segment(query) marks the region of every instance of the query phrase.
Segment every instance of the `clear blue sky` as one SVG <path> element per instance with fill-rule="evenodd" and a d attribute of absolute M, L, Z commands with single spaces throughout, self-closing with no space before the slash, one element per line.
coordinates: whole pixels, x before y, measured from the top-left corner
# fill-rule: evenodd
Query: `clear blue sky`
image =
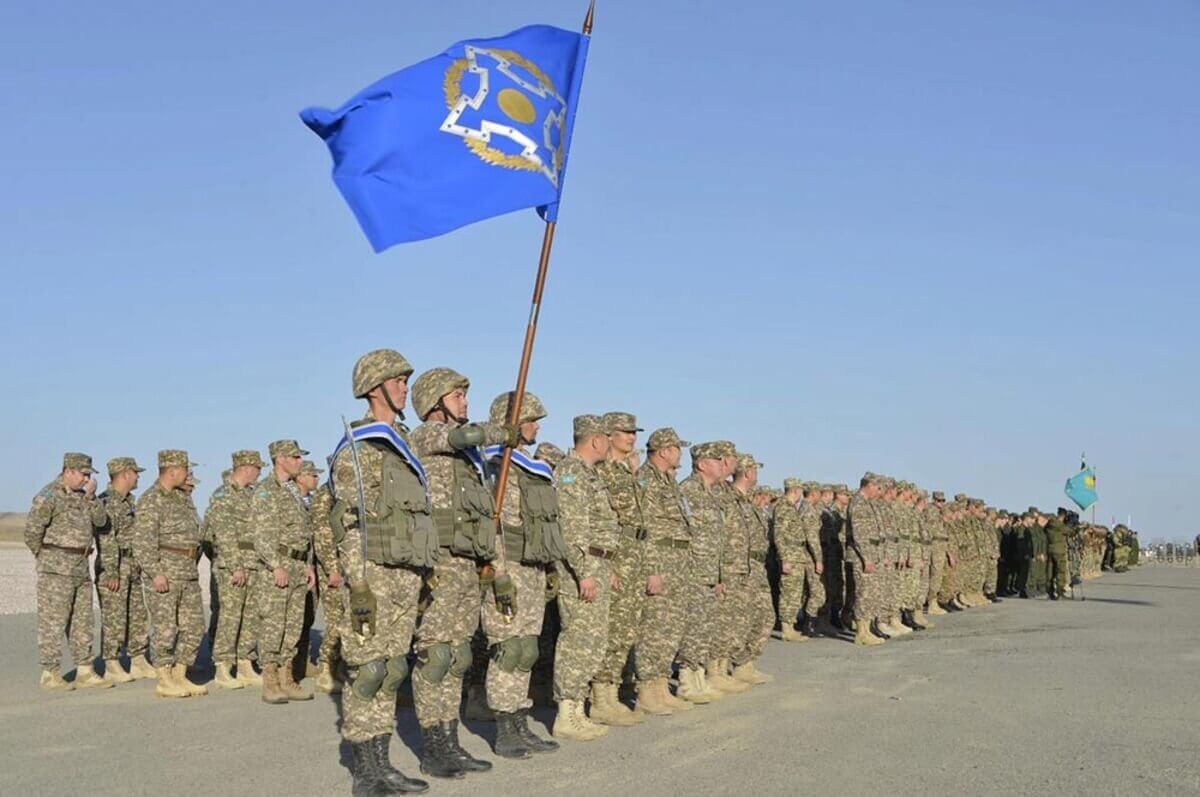
<path fill-rule="evenodd" d="M 634 410 L 647 428 L 672 424 L 689 439 L 731 438 L 767 463 L 761 478 L 777 485 L 785 475 L 851 482 L 868 468 L 1011 507 L 1063 504 L 1062 485 L 1085 450 L 1100 472 L 1098 520 L 1131 515 L 1146 538 L 1191 536 L 1200 429 L 1195 398 L 1200 389 L 1200 105 L 1200 7 L 1190 1 L 735 3 L 708 0 L 600 1 L 531 384 L 552 411 L 543 436 L 564 445 L 575 413 Z M 339 414 L 358 415 L 348 381 L 354 357 L 380 345 L 402 350 L 419 369 L 448 365 L 472 377 L 475 416 L 514 381 L 541 229 L 531 210 L 374 256 L 330 180 L 327 150 L 296 118 L 306 104 L 336 105 L 373 80 L 465 37 L 495 35 L 535 21 L 577 29 L 584 0 L 492 3 L 276 0 L 198 5 L 13 0 L 0 9 L 0 176 L 0 359 L 0 508 L 23 510 L 69 449 L 152 462 L 157 448 L 186 446 L 200 463 L 202 507 L 233 450 L 294 436 L 322 459 L 339 437 Z"/>

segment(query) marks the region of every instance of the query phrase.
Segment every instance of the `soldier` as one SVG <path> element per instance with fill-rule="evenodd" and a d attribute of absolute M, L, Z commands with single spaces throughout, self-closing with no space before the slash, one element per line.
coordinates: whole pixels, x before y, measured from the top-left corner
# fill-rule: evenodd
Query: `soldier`
<path fill-rule="evenodd" d="M 290 667 L 292 671 L 293 679 L 300 680 L 308 676 L 311 663 L 311 630 L 315 622 L 318 593 L 322 588 L 321 583 L 316 577 L 315 548 L 314 542 L 311 566 L 314 572 L 314 586 L 305 592 L 304 599 L 303 624 Z M 301 464 L 300 472 L 287 486 L 299 495 L 309 517 L 310 525 L 315 541 L 315 527 L 317 520 L 313 511 L 313 501 L 320 484 L 320 475 L 325 471 L 317 467 L 313 461 L 305 459 Z"/>
<path fill-rule="evenodd" d="M 902 552 L 899 522 L 894 508 L 898 494 L 897 480 L 887 477 L 880 477 L 881 491 L 874 500 L 876 509 L 882 522 L 883 534 L 883 552 L 882 569 L 878 571 L 879 611 L 874 630 L 888 637 L 911 634 L 913 630 L 902 623 L 900 617 Z"/>
<path fill-rule="evenodd" d="M 538 705 L 553 706 L 553 678 L 556 644 L 561 625 L 558 613 L 557 599 L 561 586 L 565 566 L 561 560 L 547 570 L 547 586 L 541 633 L 538 638 L 539 655 L 531 679 L 531 694 Z M 565 452 L 553 443 L 541 442 L 534 451 L 534 460 L 546 463 L 553 471 L 565 456 Z"/>
<path fill-rule="evenodd" d="M 353 424 L 351 439 L 343 438 L 331 458 L 331 491 L 335 502 L 330 514 L 339 556 L 349 587 L 341 636 L 344 659 L 350 668 L 351 688 L 342 693 L 342 736 L 352 747 L 355 796 L 425 792 L 429 783 L 405 777 L 389 761 L 389 748 L 396 721 L 396 694 L 408 672 L 407 658 L 415 626 L 423 570 L 433 566 L 437 555 L 437 539 L 430 513 L 423 465 L 409 446 L 402 413 L 413 368 L 399 352 L 381 348 L 363 355 L 355 364 L 352 377 L 353 395 L 369 404 L 363 419 Z"/>
<path fill-rule="evenodd" d="M 251 499 L 250 516 L 254 534 L 255 553 L 262 569 L 257 595 L 259 614 L 258 653 L 263 670 L 261 699 L 266 703 L 276 704 L 313 699 L 314 694 L 295 682 L 290 664 L 302 629 L 306 593 L 315 585 L 315 574 L 309 562 L 311 550 L 312 531 L 306 506 L 290 484 L 299 474 L 306 451 L 302 450 L 294 439 L 272 441 L 268 449 L 273 468 L 258 484 Z"/>
<path fill-rule="evenodd" d="M 197 566 L 201 530 L 194 506 L 183 488 L 191 466 L 186 451 L 168 449 L 158 452 L 159 475 L 156 481 L 137 501 L 132 535 L 135 560 L 151 588 L 147 594 L 151 625 L 151 648 L 157 675 L 156 694 L 161 697 L 176 698 L 208 694 L 207 688 L 187 678 L 187 668 L 195 661 L 205 629 Z"/>
<path fill-rule="evenodd" d="M 38 646 L 42 669 L 39 684 L 43 690 L 70 690 L 76 687 L 110 687 L 115 684 L 94 672 L 92 650 L 93 614 L 88 563 L 94 528 L 104 526 L 107 521 L 104 504 L 95 499 L 96 486 L 91 458 L 83 453 L 70 452 L 64 455 L 62 472 L 57 478 L 36 494 L 24 530 L 25 543 L 36 559 L 38 611 Z M 66 682 L 60 674 L 62 637 L 67 635 L 76 668 L 75 684 Z"/>
<path fill-rule="evenodd" d="M 647 532 L 646 549 L 648 580 L 642 632 L 636 654 L 639 708 L 651 714 L 667 714 L 690 709 L 692 704 L 671 694 L 668 685 L 673 662 L 683 640 L 687 621 L 691 535 L 691 520 L 686 501 L 676 480 L 683 449 L 691 444 L 681 439 L 672 427 L 664 427 L 651 432 L 647 444 L 647 458 L 636 476 L 644 486 L 643 511 Z"/>
<path fill-rule="evenodd" d="M 766 568 L 767 551 L 769 543 L 769 530 L 766 522 L 750 497 L 757 483 L 757 470 L 764 466 L 748 454 L 741 454 L 738 458 L 732 485 L 738 508 L 748 529 L 749 571 L 745 582 L 744 613 L 739 624 L 730 660 L 733 679 L 751 685 L 770 683 L 775 677 L 757 670 L 756 661 L 763 653 L 775 623 L 775 614 Z"/>
<path fill-rule="evenodd" d="M 877 569 L 885 558 L 883 519 L 875 502 L 881 494 L 879 477 L 872 473 L 866 473 L 860 481 L 860 489 L 851 499 L 847 509 L 846 532 L 846 555 L 852 569 L 854 588 L 853 615 L 856 644 L 870 646 L 882 644 L 887 637 L 875 633 L 876 620 L 880 609 L 880 586 L 877 580 Z"/>
<path fill-rule="evenodd" d="M 154 671 L 146 658 L 149 622 L 140 573 L 133 559 L 132 536 L 135 503 L 131 493 L 138 485 L 139 474 L 144 471 L 132 457 L 117 457 L 106 463 L 110 479 L 108 488 L 98 499 L 104 508 L 107 520 L 104 525 L 96 528 L 97 557 L 95 562 L 97 591 L 102 615 L 102 656 L 105 660 L 105 677 L 116 682 L 125 682 L 154 677 Z M 123 647 L 131 660 L 128 673 L 121 667 L 119 656 Z"/>
<path fill-rule="evenodd" d="M 610 412 L 601 417 L 609 438 L 608 455 L 596 467 L 596 471 L 604 481 L 621 533 L 616 555 L 612 561 L 613 593 L 610 603 L 607 651 L 592 684 L 590 717 L 595 722 L 608 725 L 627 726 L 642 723 L 646 715 L 640 711 L 632 711 L 619 701 L 618 691 L 628 658 L 643 625 L 643 612 L 647 593 L 656 595 L 661 586 L 662 573 L 649 573 L 645 568 L 646 526 L 642 508 L 642 485 L 636 475 L 637 466 L 630 462 L 635 453 L 637 433 L 642 431 L 632 413 Z"/>
<path fill-rule="evenodd" d="M 739 456 L 734 444 L 726 439 L 716 443 L 723 464 L 723 475 L 715 495 L 721 510 L 724 533 L 721 552 L 721 580 L 724 587 L 724 595 L 718 606 L 716 625 L 717 634 L 712 656 L 706 664 L 708 682 L 715 688 L 726 693 L 741 693 L 750 688 L 749 684 L 730 676 L 731 661 L 734 653 L 740 645 L 740 629 L 749 611 L 749 551 L 750 527 L 730 480 L 736 473 Z"/>
<path fill-rule="evenodd" d="M 213 493 L 201 527 L 201 536 L 211 547 L 213 554 L 213 580 L 221 597 L 222 609 L 219 614 L 212 647 L 212 655 L 216 671 L 214 682 L 224 688 L 235 689 L 262 684 L 262 680 L 255 672 L 253 663 L 258 635 L 258 607 L 252 598 L 259 569 L 253 542 L 254 534 L 250 519 L 250 504 L 263 464 L 259 451 L 239 450 L 232 454 L 232 468 L 223 473 L 222 485 Z M 231 673 L 236 664 L 236 679 Z"/>
<path fill-rule="evenodd" d="M 932 494 L 932 502 L 926 503 L 921 510 L 921 520 L 930 539 L 929 554 L 929 588 L 924 598 L 929 615 L 944 615 L 948 612 L 939 605 L 939 598 L 949 565 L 949 541 L 942 511 L 945 501 L 944 493 L 935 490 Z"/>
<path fill-rule="evenodd" d="M 596 739 L 608 733 L 607 727 L 593 722 L 585 715 L 583 706 L 591 681 L 599 669 L 607 647 L 608 619 L 611 590 L 614 586 L 610 563 L 615 556 L 620 534 L 617 518 L 596 467 L 607 455 L 609 444 L 607 429 L 598 415 L 580 415 L 573 420 L 574 446 L 554 470 L 559 502 L 559 523 L 567 546 L 566 567 L 571 579 L 565 579 L 557 598 L 562 629 L 558 640 L 554 673 L 554 694 L 558 709 L 552 732 L 557 737 L 585 741 Z"/>
<path fill-rule="evenodd" d="M 419 622 L 415 636 L 416 664 L 413 681 L 414 704 L 423 742 L 422 771 L 436 777 L 462 777 L 464 773 L 488 771 L 493 764 L 470 755 L 459 743 L 458 728 L 464 678 L 472 662 L 471 642 L 480 622 L 481 580 L 495 579 L 497 593 L 512 584 L 512 576 L 495 577 L 492 561 L 497 558 L 494 502 L 487 477 L 481 446 L 505 443 L 517 445 L 516 430 L 503 424 L 468 424 L 468 378 L 448 368 L 434 368 L 420 375 L 413 383 L 413 407 L 423 423 L 412 432 L 413 448 L 425 465 L 434 524 L 441 549 L 429 582 L 430 603 Z"/>
<path fill-rule="evenodd" d="M 331 518 L 334 502 L 329 481 L 313 492 L 310 504 L 310 514 L 313 530 L 313 542 L 319 600 L 324 620 L 324 630 L 318 651 L 318 671 L 314 686 L 315 691 L 330 694 L 342 694 L 342 682 L 339 668 L 341 631 L 344 619 L 344 608 L 342 592 L 344 578 Z"/>
<path fill-rule="evenodd" d="M 818 490 L 811 491 L 812 500 L 805 500 L 805 483 L 796 478 L 786 478 L 784 482 L 784 498 L 777 507 L 774 530 L 774 541 L 780 565 L 779 618 L 782 640 L 800 642 L 809 640 L 809 636 L 796 629 L 798 615 L 803 605 L 807 571 L 810 567 L 812 552 L 809 546 L 809 538 L 815 531 L 819 535 L 820 518 L 815 507 L 815 502 L 820 494 Z"/>
<path fill-rule="evenodd" d="M 687 588 L 688 620 L 679 652 L 679 696 L 690 702 L 702 704 L 724 697 L 725 693 L 709 685 L 705 665 L 712 657 L 717 641 L 717 615 L 726 590 L 723 581 L 722 557 L 725 535 L 721 505 L 717 496 L 726 474 L 720 444 L 709 442 L 691 446 L 692 473 L 681 483 L 680 488 L 691 523 L 690 565 Z"/>
<path fill-rule="evenodd" d="M 558 501 L 553 484 L 553 471 L 547 464 L 530 459 L 528 447 L 536 443 L 540 421 L 548 415 L 539 397 L 527 392 L 523 397 L 518 424 L 518 445 L 512 452 L 510 472 L 500 509 L 508 575 L 512 578 L 517 594 L 516 613 L 508 618 L 498 608 L 494 594 L 485 595 L 481 621 L 490 653 L 486 675 L 487 704 L 498 723 L 494 751 L 503 757 L 521 759 L 558 749 L 558 743 L 538 737 L 528 726 L 528 713 L 533 704 L 529 697 L 531 673 L 539 656 L 539 638 L 544 620 L 548 569 L 567 555 L 559 523 Z M 500 428 L 507 422 L 513 393 L 505 392 L 494 398 L 489 410 L 489 423 Z M 502 446 L 492 446 L 486 452 L 491 463 L 497 463 L 503 452 Z"/>
<path fill-rule="evenodd" d="M 1067 583 L 1067 541 L 1069 530 L 1066 524 L 1067 510 L 1060 507 L 1056 516 L 1050 519 L 1046 526 L 1048 566 L 1047 581 L 1049 596 L 1051 600 L 1058 600 L 1065 591 Z"/>
<path fill-rule="evenodd" d="M 830 558 L 827 567 L 827 573 L 831 565 L 837 569 L 837 573 L 829 576 L 830 580 L 827 590 L 827 600 L 831 601 L 830 620 L 836 629 L 840 631 L 849 628 L 850 615 L 848 611 L 853 599 L 852 571 L 846 548 L 846 519 L 848 507 L 853 494 L 848 485 L 839 484 L 835 486 L 835 498 L 831 509 L 832 529 L 829 534 L 833 545 L 833 550 L 825 549 Z"/>

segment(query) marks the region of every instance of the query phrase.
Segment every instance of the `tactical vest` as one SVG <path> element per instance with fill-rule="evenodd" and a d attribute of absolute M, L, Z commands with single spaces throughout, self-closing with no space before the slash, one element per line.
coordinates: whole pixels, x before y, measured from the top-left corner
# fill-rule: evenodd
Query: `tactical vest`
<path fill-rule="evenodd" d="M 482 481 L 476 469 L 465 455 L 459 454 L 452 457 L 453 461 L 451 495 L 452 506 L 448 508 L 438 508 L 433 511 L 433 519 L 436 526 L 440 546 L 448 549 L 455 554 L 489 560 L 494 559 L 496 538 L 494 515 L 494 500 Z"/>
<path fill-rule="evenodd" d="M 424 487 L 404 460 L 389 447 L 367 442 L 382 454 L 380 493 L 373 516 L 369 515 L 365 524 L 366 556 L 368 560 L 381 565 L 409 565 L 417 567 L 433 567 L 437 558 L 437 540 Z"/>
<path fill-rule="evenodd" d="M 514 468 L 520 495 L 520 512 L 522 525 L 518 527 L 505 526 L 505 545 L 508 558 L 530 564 L 547 564 L 566 559 L 567 550 L 558 519 L 559 510 L 556 490 L 550 481 L 529 474 L 518 468 Z"/>

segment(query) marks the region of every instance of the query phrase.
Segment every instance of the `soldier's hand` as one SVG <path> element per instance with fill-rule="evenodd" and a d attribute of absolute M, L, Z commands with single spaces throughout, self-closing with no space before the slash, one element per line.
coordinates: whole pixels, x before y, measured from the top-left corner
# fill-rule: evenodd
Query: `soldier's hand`
<path fill-rule="evenodd" d="M 870 561 L 866 561 L 863 566 L 864 573 L 869 574 L 874 573 L 876 569 L 874 562 Z"/>
<path fill-rule="evenodd" d="M 316 576 L 315 568 L 311 565 L 307 567 L 306 576 L 306 582 L 308 590 L 313 590 L 316 586 L 317 581 Z"/>
<path fill-rule="evenodd" d="M 248 575 L 246 570 L 239 568 L 232 573 L 231 581 L 234 586 L 244 586 L 248 580 Z"/>
<path fill-rule="evenodd" d="M 545 594 L 546 602 L 553 600 L 558 596 L 561 583 L 559 573 L 555 570 L 550 570 L 546 573 L 545 584 Z"/>
<path fill-rule="evenodd" d="M 113 579 L 108 579 L 104 582 L 104 586 L 108 591 L 112 592 L 116 592 L 120 586 L 120 582 L 119 578 L 111 578 Z"/>
<path fill-rule="evenodd" d="M 513 425 L 508 423 L 503 424 L 504 440 L 504 445 L 509 448 L 517 448 L 521 442 L 519 427 Z"/>
<path fill-rule="evenodd" d="M 94 497 L 97 487 L 97 483 L 94 476 L 89 476 L 88 480 L 85 483 L 84 488 L 85 496 L 90 499 Z"/>
<path fill-rule="evenodd" d="M 335 570 L 328 575 L 327 583 L 330 588 L 337 589 L 343 585 L 343 578 L 340 571 Z"/>
<path fill-rule="evenodd" d="M 579 583 L 579 594 L 582 601 L 590 603 L 594 602 L 598 594 L 598 585 L 595 578 L 591 577 L 583 578 Z"/>
<path fill-rule="evenodd" d="M 714 595 L 719 599 L 725 595 L 725 586 L 723 583 L 719 583 L 713 586 L 713 591 Z"/>
<path fill-rule="evenodd" d="M 515 616 L 517 612 L 517 587 L 512 577 L 506 574 L 498 574 L 494 580 L 492 586 L 496 609 L 506 620 Z"/>
<path fill-rule="evenodd" d="M 613 571 L 610 575 L 610 587 L 613 592 L 619 592 L 621 588 L 621 583 L 618 575 Z"/>
<path fill-rule="evenodd" d="M 793 565 L 789 562 L 783 562 L 781 565 L 781 569 L 782 573 L 786 575 L 790 575 L 793 571 Z"/>
<path fill-rule="evenodd" d="M 377 607 L 376 597 L 370 589 L 368 584 L 364 583 L 350 585 L 350 595 L 349 604 L 352 624 L 352 628 L 356 634 L 366 637 L 372 636 L 375 628 Z"/>
<path fill-rule="evenodd" d="M 665 590 L 665 583 L 662 575 L 651 575 L 647 577 L 646 594 L 652 596 L 662 595 Z"/>
<path fill-rule="evenodd" d="M 279 588 L 284 588 L 288 586 L 289 581 L 287 572 L 283 567 L 278 567 L 273 569 L 273 577 L 274 585 Z"/>
<path fill-rule="evenodd" d="M 824 568 L 823 562 L 819 561 L 815 563 L 815 572 L 819 575 L 823 574 Z"/>
<path fill-rule="evenodd" d="M 947 554 L 950 567 L 956 567 L 956 557 L 951 553 Z"/>
<path fill-rule="evenodd" d="M 169 592 L 169 583 L 166 577 L 160 574 L 160 575 L 154 577 L 152 581 L 152 587 L 154 591 L 161 594 Z"/>

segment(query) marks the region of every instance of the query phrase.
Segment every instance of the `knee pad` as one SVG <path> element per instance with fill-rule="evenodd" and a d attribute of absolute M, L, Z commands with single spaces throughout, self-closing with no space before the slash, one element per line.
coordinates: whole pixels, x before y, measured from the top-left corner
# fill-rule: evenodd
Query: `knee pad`
<path fill-rule="evenodd" d="M 523 638 L 514 637 L 500 642 L 492 647 L 492 659 L 500 670 L 507 673 L 511 673 L 519 668 L 523 646 Z"/>
<path fill-rule="evenodd" d="M 377 659 L 359 666 L 357 673 L 351 686 L 352 690 L 356 696 L 363 700 L 372 700 L 381 687 L 387 673 L 387 665 L 384 659 Z"/>
<path fill-rule="evenodd" d="M 417 653 L 417 671 L 425 682 L 435 684 L 440 683 L 445 677 L 453 662 L 453 658 L 450 646 L 446 643 L 439 642 Z"/>
<path fill-rule="evenodd" d="M 451 655 L 452 659 L 451 664 L 448 670 L 449 674 L 455 678 L 460 679 L 464 678 L 471 666 L 473 656 L 470 641 L 464 641 L 454 645 L 451 649 Z"/>
<path fill-rule="evenodd" d="M 537 660 L 539 654 L 538 637 L 534 636 L 526 636 L 519 638 L 521 644 L 519 661 L 517 665 L 517 669 L 522 672 L 530 672 Z"/>
<path fill-rule="evenodd" d="M 380 687 L 383 691 L 393 695 L 397 692 L 400 686 L 409 673 L 409 668 L 406 656 L 397 656 L 388 659 L 386 665 L 386 674 L 382 682 Z"/>

